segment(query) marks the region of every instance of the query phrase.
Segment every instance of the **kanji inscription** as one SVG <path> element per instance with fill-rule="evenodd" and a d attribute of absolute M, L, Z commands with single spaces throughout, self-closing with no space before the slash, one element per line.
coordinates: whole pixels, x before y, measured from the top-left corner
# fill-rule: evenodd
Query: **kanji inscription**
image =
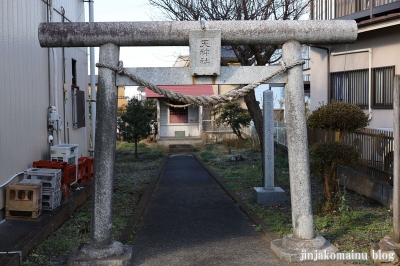
<path fill-rule="evenodd" d="M 209 64 L 210 62 L 209 58 L 210 54 L 210 49 L 209 40 L 207 39 L 203 39 L 205 40 L 201 40 L 200 45 L 200 64 Z"/>
<path fill-rule="evenodd" d="M 198 31 L 192 31 L 189 33 L 190 53 L 190 66 L 191 72 L 193 76 L 207 75 L 211 75 L 215 76 L 220 74 L 220 68 L 221 46 L 221 30 L 200 30 Z"/>

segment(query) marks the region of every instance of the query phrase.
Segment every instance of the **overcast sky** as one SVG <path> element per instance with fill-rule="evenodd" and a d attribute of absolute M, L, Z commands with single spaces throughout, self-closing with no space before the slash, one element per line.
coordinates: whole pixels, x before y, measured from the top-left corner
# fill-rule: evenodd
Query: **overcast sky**
<path fill-rule="evenodd" d="M 108 0 L 94 0 L 94 18 L 95 22 L 130 21 L 157 21 L 162 20 L 162 16 L 158 10 L 148 4 L 148 0 L 116 0 L 112 1 Z M 120 52 L 120 58 L 124 63 L 124 67 L 171 67 L 179 55 L 188 55 L 188 47 L 169 47 L 121 47 Z M 89 16 L 87 12 L 86 19 L 88 22 Z M 98 56 L 97 54 L 95 61 L 98 62 Z M 89 5 L 87 3 L 87 11 Z"/>

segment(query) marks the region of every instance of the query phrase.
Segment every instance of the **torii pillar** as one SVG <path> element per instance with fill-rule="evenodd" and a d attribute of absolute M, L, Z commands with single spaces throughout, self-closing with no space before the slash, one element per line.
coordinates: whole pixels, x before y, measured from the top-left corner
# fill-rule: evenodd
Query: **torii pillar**
<path fill-rule="evenodd" d="M 108 69 L 100 69 L 99 74 L 99 82 L 96 123 L 97 127 L 95 139 L 96 145 L 94 171 L 95 187 L 92 206 L 92 225 L 90 242 L 82 244 L 76 251 L 75 256 L 70 258 L 69 265 L 129 265 L 130 247 L 113 240 L 111 236 L 112 220 L 112 203 L 114 172 L 114 160 L 116 141 L 116 115 L 117 103 L 116 72 Z M 321 236 L 315 236 L 311 205 L 311 195 L 305 113 L 304 108 L 304 92 L 301 66 L 297 66 L 288 71 L 287 77 L 280 77 L 280 83 L 286 83 L 285 105 L 287 109 L 287 119 L 290 183 L 292 200 L 293 234 L 272 242 L 271 248 L 279 258 L 288 261 L 300 261 L 302 252 L 332 251 L 332 246 Z M 39 42 L 42 47 L 100 47 L 100 63 L 116 66 L 119 59 L 119 46 L 189 46 L 189 32 L 202 29 L 198 21 L 164 21 L 160 22 L 45 23 L 39 25 Z M 207 30 L 221 31 L 221 45 L 263 45 L 268 44 L 283 45 L 283 62 L 301 59 L 301 43 L 317 45 L 354 42 L 357 38 L 357 26 L 355 21 L 267 21 L 207 21 Z M 159 68 L 154 70 L 137 68 L 132 71 L 138 75 L 148 75 L 149 83 L 170 85 L 187 84 L 241 84 L 255 82 L 267 75 L 266 73 L 279 66 L 263 67 L 221 67 L 221 73 L 212 71 L 212 75 L 197 77 L 184 69 L 172 68 L 165 70 Z M 257 80 L 247 81 L 250 77 L 261 70 L 263 74 L 258 75 Z M 169 81 L 167 73 L 176 73 Z M 238 83 L 231 82 L 236 79 Z"/>

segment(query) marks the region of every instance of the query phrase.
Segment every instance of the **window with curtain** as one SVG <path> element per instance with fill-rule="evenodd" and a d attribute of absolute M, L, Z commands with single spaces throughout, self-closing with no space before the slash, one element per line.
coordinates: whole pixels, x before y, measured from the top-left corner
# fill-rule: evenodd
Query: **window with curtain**
<path fill-rule="evenodd" d="M 394 79 L 395 75 L 394 66 L 385 67 L 375 68 L 372 69 L 372 82 L 373 86 L 372 95 L 372 101 L 373 107 L 378 108 L 393 108 L 393 97 Z"/>
<path fill-rule="evenodd" d="M 330 88 L 330 100 L 339 101 L 343 101 L 356 104 L 362 108 L 368 108 L 369 94 L 369 69 L 361 69 L 360 70 L 356 70 L 331 73 Z M 371 84 L 372 108 L 392 108 L 393 104 L 393 85 L 395 73 L 394 66 L 390 66 L 386 67 L 371 68 L 371 76 L 372 82 Z"/>

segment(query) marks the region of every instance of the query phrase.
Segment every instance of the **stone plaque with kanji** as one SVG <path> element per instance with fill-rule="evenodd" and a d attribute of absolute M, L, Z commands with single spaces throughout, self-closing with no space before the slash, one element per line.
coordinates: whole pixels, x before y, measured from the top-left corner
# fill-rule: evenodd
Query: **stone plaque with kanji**
<path fill-rule="evenodd" d="M 215 76 L 220 74 L 221 47 L 221 30 L 200 30 L 198 31 L 190 31 L 189 35 L 190 55 L 190 65 L 189 65 L 192 76 L 211 75 Z"/>

